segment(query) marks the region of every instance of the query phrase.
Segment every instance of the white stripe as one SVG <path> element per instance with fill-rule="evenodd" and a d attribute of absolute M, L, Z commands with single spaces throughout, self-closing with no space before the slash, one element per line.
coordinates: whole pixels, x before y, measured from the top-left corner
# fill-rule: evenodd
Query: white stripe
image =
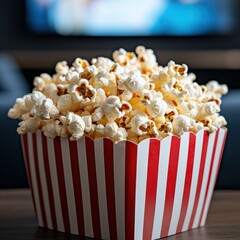
<path fill-rule="evenodd" d="M 31 184 L 30 179 L 30 173 L 28 172 L 27 163 L 26 155 L 24 145 L 24 138 L 22 134 L 21 137 L 22 150 L 24 158 L 24 162 L 26 170 L 28 182 L 30 187 Z M 27 145 L 27 151 L 28 151 L 28 147 L 29 148 Z M 28 143 L 26 143 L 27 144 L 28 146 Z"/>
<path fill-rule="evenodd" d="M 90 197 L 89 185 L 88 172 L 86 155 L 85 144 L 85 137 L 84 137 L 77 141 L 78 158 L 79 162 L 80 174 L 80 179 L 82 192 L 83 210 L 84 219 L 85 231 L 85 235 L 88 237 L 94 237 L 93 233 L 92 222 L 91 212 Z"/>
<path fill-rule="evenodd" d="M 95 160 L 96 168 L 96 172 L 97 182 L 98 194 L 99 210 L 100 216 L 101 236 L 104 239 L 110 239 L 109 233 L 108 214 L 107 204 L 106 191 L 105 172 L 104 151 L 104 141 L 102 138 L 97 140 L 94 143 Z"/>
<path fill-rule="evenodd" d="M 183 226 L 182 231 L 184 231 L 188 230 L 188 228 L 190 221 L 193 209 L 195 199 L 196 195 L 197 185 L 199 174 L 200 163 L 201 163 L 202 148 L 204 136 L 204 131 L 200 131 L 202 132 L 197 133 L 196 137 L 196 141 L 194 159 L 193 166 L 192 179 L 189 197 L 189 200 L 186 214 Z"/>
<path fill-rule="evenodd" d="M 181 138 L 180 147 L 178 165 L 177 175 L 176 182 L 176 186 L 175 191 L 173 208 L 169 231 L 168 235 L 172 235 L 176 233 L 178 221 L 180 216 L 182 201 L 184 189 L 185 180 L 187 164 L 188 160 L 188 154 L 189 142 L 190 134 L 188 133 L 181 136 Z"/>
<path fill-rule="evenodd" d="M 217 172 L 218 164 L 220 156 L 225 133 L 223 129 L 220 129 L 219 131 L 219 135 L 217 144 L 215 156 L 214 157 L 214 161 L 212 173 L 209 186 L 209 190 L 207 194 L 207 197 L 205 206 L 201 223 L 201 226 L 204 225 L 206 220 L 207 214 L 209 207 L 210 201 L 212 197 L 212 193 L 213 193 L 216 176 Z"/>
<path fill-rule="evenodd" d="M 41 211 L 39 197 L 39 191 L 37 183 L 36 173 L 35 169 L 34 156 L 32 140 L 32 135 L 31 133 L 27 133 L 28 135 L 28 144 L 29 158 L 30 172 L 32 183 L 32 188 L 35 202 L 36 210 L 38 221 L 39 226 L 43 226 L 43 223 Z"/>
<path fill-rule="evenodd" d="M 193 224 L 193 228 L 199 227 L 198 226 L 198 224 L 200 217 L 203 205 L 205 195 L 206 191 L 207 183 L 209 172 L 211 160 L 211 158 L 213 150 L 214 143 L 216 132 L 209 134 L 209 139 L 207 153 L 205 166 L 203 178 L 202 186 L 200 194 L 199 201 L 195 217 Z"/>
<path fill-rule="evenodd" d="M 124 140 L 123 142 L 119 142 L 119 143 L 114 145 L 114 182 L 115 194 L 116 218 L 117 232 L 118 240 L 125 240 L 125 164 L 126 158 L 125 160 L 126 143 Z"/>
<path fill-rule="evenodd" d="M 52 186 L 53 190 L 54 201 L 54 205 L 56 214 L 57 225 L 57 229 L 60 231 L 64 231 L 64 228 L 63 219 L 60 201 L 60 196 L 59 191 L 58 180 L 57 176 L 56 163 L 54 147 L 53 139 L 47 138 L 48 154 L 49 161 L 49 165 L 51 177 Z"/>
<path fill-rule="evenodd" d="M 148 165 L 149 147 L 150 141 L 151 140 L 147 139 L 138 144 L 137 158 L 136 183 L 136 190 L 135 211 L 135 229 L 134 238 L 137 239 L 142 239 L 143 237 L 144 211 L 145 213 L 145 201 L 146 191 L 147 175 Z"/>
<path fill-rule="evenodd" d="M 43 198 L 45 213 L 46 213 L 47 227 L 51 229 L 53 228 L 52 223 L 51 215 L 50 210 L 48 192 L 45 170 L 43 158 L 42 143 L 42 133 L 43 132 L 39 131 L 37 133 L 37 142 L 38 156 L 39 168 L 40 178 L 42 189 Z"/>
<path fill-rule="evenodd" d="M 64 172 L 64 176 L 66 192 L 68 209 L 70 226 L 70 232 L 74 234 L 78 234 L 77 218 L 76 213 L 76 209 L 74 191 L 73 187 L 72 174 L 71 163 L 69 147 L 68 138 L 60 138 L 61 140 L 61 147 L 63 166 Z"/>
<path fill-rule="evenodd" d="M 169 162 L 170 151 L 171 141 L 172 137 L 168 137 L 164 139 L 163 139 L 161 143 L 160 152 L 159 166 L 158 173 L 158 179 L 157 186 L 156 201 L 155 212 L 153 226 L 152 238 L 150 239 L 155 239 L 160 238 L 161 229 L 162 225 L 163 215 L 164 206 L 166 194 L 166 189 L 167 177 Z"/>

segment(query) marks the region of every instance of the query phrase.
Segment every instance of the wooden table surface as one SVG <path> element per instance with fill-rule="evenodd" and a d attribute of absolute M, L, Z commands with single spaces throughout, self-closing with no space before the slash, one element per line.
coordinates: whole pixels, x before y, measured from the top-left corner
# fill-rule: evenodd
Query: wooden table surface
<path fill-rule="evenodd" d="M 53 231 L 37 227 L 36 222 L 34 217 L 34 213 L 29 190 L 0 190 L 0 240 L 32 240 L 36 239 L 41 240 L 41 239 L 48 240 L 52 239 L 63 240 L 70 240 L 77 239 L 81 240 L 88 239 L 72 235 L 60 233 Z M 214 193 L 207 221 L 206 226 L 193 230 L 175 235 L 175 236 L 163 238 L 167 240 L 210 240 L 223 240 L 227 239 L 232 240 L 240 240 L 240 191 L 223 191 L 221 190 Z"/>

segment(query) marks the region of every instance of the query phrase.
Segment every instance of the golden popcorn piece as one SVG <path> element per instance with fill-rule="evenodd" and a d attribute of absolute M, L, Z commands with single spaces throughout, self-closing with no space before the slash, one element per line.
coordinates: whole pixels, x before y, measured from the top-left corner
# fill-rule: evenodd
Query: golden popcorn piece
<path fill-rule="evenodd" d="M 89 83 L 86 79 L 81 79 L 76 82 L 77 83 L 70 84 L 67 90 L 68 93 L 72 95 L 73 99 L 75 102 L 79 102 L 82 105 L 86 105 L 90 103 L 95 101 L 96 95 L 96 89 L 91 85 Z"/>

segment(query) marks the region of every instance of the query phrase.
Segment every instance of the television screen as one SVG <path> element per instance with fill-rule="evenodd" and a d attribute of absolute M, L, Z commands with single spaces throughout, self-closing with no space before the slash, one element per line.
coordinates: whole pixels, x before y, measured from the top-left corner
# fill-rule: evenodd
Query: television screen
<path fill-rule="evenodd" d="M 35 32 L 40 33 L 54 33 L 64 35 L 108 36 L 176 36 L 219 35 L 230 34 L 236 29 L 237 25 L 236 8 L 237 10 L 237 0 L 27 0 L 27 19 L 29 27 Z"/>

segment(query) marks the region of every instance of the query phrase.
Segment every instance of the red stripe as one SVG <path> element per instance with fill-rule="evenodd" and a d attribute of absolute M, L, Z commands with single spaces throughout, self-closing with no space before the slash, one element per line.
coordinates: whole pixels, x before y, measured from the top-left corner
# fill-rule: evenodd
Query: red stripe
<path fill-rule="evenodd" d="M 75 200 L 76 210 L 77 217 L 78 229 L 79 234 L 84 236 L 85 233 L 84 228 L 83 206 L 82 197 L 82 193 L 80 179 L 80 171 L 78 159 L 77 144 L 77 142 L 75 141 L 69 141 L 69 145 L 71 162 L 72 177 L 73 183 Z"/>
<path fill-rule="evenodd" d="M 160 141 L 155 139 L 150 139 L 148 163 L 147 181 L 146 192 L 145 209 L 144 218 L 143 239 L 151 239 L 152 237 L 153 222 L 154 218 L 156 199 L 157 182 L 158 178 L 159 152 L 160 154 Z"/>
<path fill-rule="evenodd" d="M 161 232 L 161 237 L 167 236 L 168 234 L 171 219 L 173 207 L 175 190 L 176 185 L 176 181 L 178 164 L 179 156 L 180 142 L 180 138 L 173 136 L 172 138 L 170 154 L 169 162 L 169 166 L 167 180 L 166 194 L 164 210 L 162 227 Z"/>
<path fill-rule="evenodd" d="M 224 148 L 226 140 L 227 134 L 227 130 L 224 130 L 224 135 L 222 144 L 221 148 L 221 152 L 219 156 L 218 163 L 218 165 L 216 173 L 214 182 L 214 186 L 215 186 L 219 170 L 222 158 Z"/>
<path fill-rule="evenodd" d="M 38 155 L 37 142 L 36 137 L 36 133 L 34 133 L 32 134 L 33 148 L 34 158 L 36 174 L 38 190 L 39 195 L 39 199 L 41 211 L 42 218 L 43 222 L 43 226 L 46 227 L 47 227 L 47 223 L 45 209 L 44 205 L 42 189 L 40 177 L 39 164 Z"/>
<path fill-rule="evenodd" d="M 186 175 L 185 179 L 183 196 L 180 215 L 177 227 L 177 232 L 181 232 L 184 222 L 185 219 L 188 206 L 189 198 L 190 194 L 190 190 L 192 181 L 192 177 L 194 158 L 196 141 L 196 137 L 194 134 L 190 133 L 189 136 L 189 141 L 188 158 L 187 162 Z"/>
<path fill-rule="evenodd" d="M 54 200 L 53 189 L 51 179 L 49 162 L 48 153 L 47 143 L 47 139 L 42 133 L 42 144 L 43 156 L 44 166 L 46 177 L 47 186 L 49 203 L 50 207 L 51 217 L 53 228 L 55 230 L 57 230 L 56 214 L 55 209 Z"/>
<path fill-rule="evenodd" d="M 195 198 L 194 202 L 193 209 L 190 220 L 188 227 L 188 229 L 192 229 L 193 228 L 193 224 L 197 209 L 200 195 L 201 190 L 202 186 L 202 183 L 204 171 L 206 159 L 207 150 L 209 138 L 209 133 L 206 131 L 204 131 L 203 139 L 202 150 L 200 166 L 199 170 L 197 186 Z"/>
<path fill-rule="evenodd" d="M 36 209 L 35 198 L 33 192 L 32 182 L 30 168 L 29 152 L 28 149 L 28 137 L 27 133 L 22 136 L 24 153 L 25 158 L 25 162 L 27 173 L 29 185 L 31 189 L 31 194 L 33 202 L 33 204 L 36 217 L 37 215 Z"/>
<path fill-rule="evenodd" d="M 95 159 L 94 152 L 94 141 L 88 137 L 85 138 L 86 152 L 87 158 L 88 174 L 90 190 L 91 205 L 92 219 L 94 238 L 101 238 L 100 218 L 99 213 L 98 191 L 97 188 L 96 169 Z"/>
<path fill-rule="evenodd" d="M 212 175 L 212 171 L 214 162 L 214 156 L 215 158 L 216 149 L 218 140 L 219 132 L 219 128 L 216 133 L 214 143 L 214 147 L 212 152 L 211 161 L 210 169 L 208 177 L 207 186 L 205 194 L 204 201 L 200 217 L 198 224 L 199 227 L 200 225 L 200 224 L 202 220 L 204 209 L 205 209 L 206 201 L 209 189 L 210 181 Z"/>
<path fill-rule="evenodd" d="M 55 156 L 57 173 L 59 190 L 60 199 L 64 226 L 65 232 L 70 233 L 70 228 L 69 217 L 67 201 L 66 193 L 66 189 L 64 177 L 63 162 L 61 150 L 61 144 L 59 136 L 54 139 L 54 144 Z"/>
<path fill-rule="evenodd" d="M 134 238 L 134 234 L 135 214 L 135 203 L 136 181 L 136 176 L 137 154 L 137 148 L 138 146 L 134 143 L 126 141 L 125 166 L 125 239 L 128 240 L 133 240 Z"/>
<path fill-rule="evenodd" d="M 108 217 L 110 233 L 110 239 L 114 239 L 117 240 L 117 236 L 116 217 L 115 200 L 114 181 L 114 167 L 113 163 L 114 159 L 113 152 L 113 144 L 114 144 L 111 140 L 107 139 L 104 139 L 104 152 L 105 168 L 105 172 L 106 192 L 107 197 Z"/>

